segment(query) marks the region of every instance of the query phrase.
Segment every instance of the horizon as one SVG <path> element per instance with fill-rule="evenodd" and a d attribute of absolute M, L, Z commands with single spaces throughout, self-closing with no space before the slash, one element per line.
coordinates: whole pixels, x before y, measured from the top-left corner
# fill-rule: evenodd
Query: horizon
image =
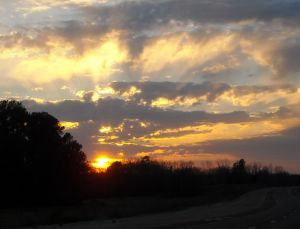
<path fill-rule="evenodd" d="M 300 39 L 299 18 L 300 2 L 293 0 L 250 1 L 225 0 L 212 2 L 193 0 L 162 0 L 153 2 L 148 0 L 94 0 L 34 1 L 2 0 L 0 7 L 0 98 L 20 100 L 30 112 L 45 111 L 59 119 L 67 132 L 71 133 L 83 147 L 89 161 L 105 165 L 110 161 L 131 159 L 149 156 L 153 159 L 171 161 L 192 161 L 197 165 L 211 161 L 236 161 L 243 157 L 247 162 L 257 162 L 281 166 L 289 172 L 300 174 L 300 157 L 299 153 L 300 133 Z"/>

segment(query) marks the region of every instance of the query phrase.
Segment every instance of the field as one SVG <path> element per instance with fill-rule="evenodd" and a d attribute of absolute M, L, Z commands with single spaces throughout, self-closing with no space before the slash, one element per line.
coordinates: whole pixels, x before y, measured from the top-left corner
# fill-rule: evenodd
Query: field
<path fill-rule="evenodd" d="M 163 197 L 165 196 L 155 197 L 151 196 L 147 197 L 136 197 L 118 198 L 100 199 L 83 201 L 81 204 L 65 206 L 59 206 L 27 208 L 10 209 L 0 210 L 0 225 L 5 228 L 25 226 L 32 226 L 57 224 L 61 225 L 69 223 L 81 221 L 102 220 L 107 220 L 114 221 L 126 217 L 170 211 L 176 211 L 188 208 L 188 207 L 208 205 L 216 202 L 232 200 L 239 197 L 242 194 L 250 190 L 257 188 L 256 186 L 242 185 L 235 185 L 225 188 L 222 186 L 207 187 L 207 189 L 203 195 L 187 197 Z"/>
<path fill-rule="evenodd" d="M 300 201 L 299 188 L 293 187 L 287 188 L 269 188 L 256 190 L 245 194 L 233 200 L 222 201 L 218 203 L 210 204 L 184 209 L 158 213 L 154 214 L 148 214 L 132 217 L 106 219 L 66 224 L 59 224 L 48 226 L 42 226 L 37 228 L 47 228 L 51 229 L 64 227 L 63 228 L 77 229 L 82 228 L 88 229 L 105 228 L 113 229 L 126 228 L 152 229 L 157 228 L 169 229 L 174 228 L 184 228 L 191 229 L 200 227 L 204 229 L 219 228 L 246 228 L 250 229 L 259 228 L 299 228 L 300 222 Z M 28 229 L 37 227 L 27 227 Z"/>

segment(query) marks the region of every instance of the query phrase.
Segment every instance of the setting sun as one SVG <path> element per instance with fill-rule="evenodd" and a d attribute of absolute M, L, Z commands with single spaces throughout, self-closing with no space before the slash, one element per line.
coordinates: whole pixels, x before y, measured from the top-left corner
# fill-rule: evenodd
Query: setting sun
<path fill-rule="evenodd" d="M 109 158 L 105 156 L 103 156 L 98 158 L 93 162 L 90 164 L 96 169 L 107 169 L 112 163 L 116 161 L 115 159 Z"/>

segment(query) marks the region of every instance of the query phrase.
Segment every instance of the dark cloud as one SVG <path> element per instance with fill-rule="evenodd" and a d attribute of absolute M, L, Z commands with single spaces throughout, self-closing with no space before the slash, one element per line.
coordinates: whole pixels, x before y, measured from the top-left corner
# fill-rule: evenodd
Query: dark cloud
<path fill-rule="evenodd" d="M 178 32 L 187 31 L 195 37 L 208 38 L 217 33 L 223 32 L 227 24 L 253 19 L 257 21 L 269 22 L 278 19 L 295 26 L 295 21 L 299 21 L 300 1 L 282 1 L 278 0 L 264 1 L 256 0 L 252 1 L 242 0 L 231 0 L 209 1 L 189 0 L 185 1 L 179 0 L 169 0 L 167 1 L 136 1 L 124 2 L 110 6 L 89 6 L 81 8 L 83 18 L 87 21 L 92 21 L 98 25 L 97 31 L 104 31 L 108 28 L 123 31 L 126 35 L 124 38 L 134 56 L 140 53 L 145 45 L 145 42 L 153 37 L 172 34 L 172 28 L 181 27 L 181 29 L 175 29 L 173 33 Z M 243 31 L 249 29 L 252 31 L 256 27 L 254 23 L 249 28 L 241 26 Z M 236 30 L 237 28 L 231 28 L 231 25 L 226 27 L 230 30 Z M 189 24 L 193 24 L 192 28 L 186 30 Z M 81 32 L 81 29 L 75 29 L 75 33 Z M 166 30 L 168 31 L 165 35 Z"/>
<path fill-rule="evenodd" d="M 89 121 L 85 122 L 80 122 L 80 126 L 77 128 L 69 130 L 66 130 L 69 132 L 74 136 L 76 140 L 78 140 L 80 144 L 82 144 L 84 152 L 87 153 L 88 156 L 92 156 L 91 153 L 100 148 L 98 142 L 97 143 L 97 138 L 99 134 L 99 127 L 101 126 L 101 122 Z"/>
<path fill-rule="evenodd" d="M 273 64 L 277 71 L 277 76 L 280 78 L 285 78 L 296 73 L 299 73 L 300 69 L 300 64 L 299 66 L 300 58 L 300 37 L 289 40 L 289 38 L 284 44 L 273 51 L 272 55 L 270 55 L 271 60 L 269 61 L 273 63 Z"/>
<path fill-rule="evenodd" d="M 190 98 L 198 98 L 203 97 L 208 102 L 212 102 L 225 93 L 225 92 L 232 91 L 235 96 L 237 97 L 254 94 L 263 93 L 269 93 L 278 91 L 282 90 L 288 93 L 293 93 L 297 92 L 297 87 L 290 85 L 264 85 L 242 86 L 232 86 L 228 84 L 224 83 L 217 83 L 205 82 L 201 84 L 181 82 L 114 82 L 109 85 L 120 95 L 129 92 L 132 87 L 137 88 L 140 92 L 135 94 L 131 96 L 131 99 L 138 102 L 143 101 L 149 103 L 161 97 L 166 98 L 172 100 L 178 98 L 182 100 Z"/>
<path fill-rule="evenodd" d="M 285 119 L 299 117 L 300 115 L 300 104 L 298 103 L 297 103 L 290 105 L 280 106 L 276 111 L 272 112 L 262 113 L 260 114 L 261 118 L 268 119 Z"/>
<path fill-rule="evenodd" d="M 110 24 L 115 27 L 124 28 L 128 28 L 132 30 L 139 30 L 152 27 L 154 25 L 168 22 L 172 20 L 187 21 L 194 21 L 200 23 L 221 23 L 236 22 L 244 20 L 253 19 L 267 21 L 279 18 L 299 18 L 300 3 L 297 1 L 281 1 L 277 0 L 265 1 L 256 0 L 252 1 L 242 0 L 230 0 L 210 1 L 188 0 L 184 1 L 178 0 L 171 0 L 167 1 L 147 1 L 137 2 L 133 1 L 129 2 L 125 2 L 111 6 L 101 7 L 95 7 L 91 6 L 82 8 L 82 9 L 86 16 L 95 20 L 103 21 Z"/>
<path fill-rule="evenodd" d="M 127 159 L 135 156 L 140 153 L 149 153 L 162 148 L 155 146 L 147 146 L 139 144 L 127 144 L 120 146 L 122 145 L 108 144 L 99 144 L 97 149 L 96 147 L 94 150 L 94 151 L 103 152 L 113 152 L 114 154 L 123 153 L 125 154 Z M 94 156 L 97 156 L 97 153 L 95 153 L 96 155 Z"/>
<path fill-rule="evenodd" d="M 37 28 L 23 28 L 22 32 L 14 34 L 6 43 L 11 44 L 22 36 L 25 43 L 33 45 L 35 43 L 41 45 L 41 42 L 46 43 L 48 37 L 52 35 L 57 35 L 71 42 L 83 45 L 85 44 L 80 40 L 85 37 L 100 37 L 111 31 L 117 30 L 122 31 L 128 35 L 123 39 L 129 39 L 128 42 L 133 46 L 137 46 L 133 50 L 141 50 L 145 38 L 155 36 L 156 29 L 168 25 L 169 29 L 174 24 L 185 27 L 186 23 L 193 22 L 200 25 L 204 23 L 210 24 L 209 30 L 212 32 L 216 28 L 211 25 L 219 22 L 223 24 L 245 20 L 253 19 L 265 21 L 269 21 L 275 19 L 285 19 L 294 22 L 299 19 L 300 1 L 281 1 L 277 0 L 265 1 L 255 0 L 251 1 L 243 0 L 231 0 L 209 1 L 187 0 L 188 1 L 174 0 L 167 1 L 125 1 L 118 4 L 106 5 L 69 5 L 74 9 L 82 14 L 71 20 L 56 19 L 60 21 L 60 26 L 56 25 Z M 208 25 L 205 25 L 205 29 L 201 30 L 201 37 L 207 31 Z M 42 34 L 33 39 L 29 39 L 33 34 Z M 156 33 L 160 37 L 163 31 L 160 28 Z M 31 36 L 23 36 L 29 32 Z"/>
<path fill-rule="evenodd" d="M 237 111 L 222 114 L 208 113 L 204 111 L 184 111 L 165 109 L 155 108 L 148 106 L 140 105 L 132 101 L 127 101 L 120 99 L 116 99 L 107 97 L 109 98 L 100 99 L 96 103 L 85 101 L 85 102 L 74 100 L 67 100 L 56 103 L 49 102 L 42 104 L 37 103 L 33 101 L 22 101 L 28 109 L 32 111 L 45 111 L 55 116 L 61 120 L 74 121 L 81 121 L 96 120 L 113 125 L 118 125 L 125 119 L 139 119 L 137 120 L 148 122 L 168 128 L 172 128 L 205 123 L 216 123 L 220 122 L 229 123 L 246 122 L 252 120 L 247 113 L 242 111 Z"/>
<path fill-rule="evenodd" d="M 297 91 L 297 87 L 290 85 L 282 84 L 284 85 L 270 85 L 252 86 L 245 86 L 245 85 L 233 87 L 233 92 L 235 96 L 240 97 L 238 96 L 243 96 L 251 94 L 268 93 L 276 92 L 281 90 L 286 92 L 287 93 L 296 93 Z"/>
<path fill-rule="evenodd" d="M 217 97 L 230 89 L 229 85 L 222 83 L 214 83 L 206 82 L 202 84 L 187 83 L 173 82 L 135 82 L 131 83 L 127 82 L 115 82 L 111 83 L 111 87 L 120 95 L 130 90 L 131 87 L 133 86 L 139 89 L 141 92 L 134 95 L 133 98 L 138 101 L 143 100 L 147 102 L 150 102 L 157 99 L 161 97 L 169 99 L 173 99 L 178 97 L 185 98 L 198 98 L 202 96 L 206 96 L 208 101 L 213 101 Z"/>
<path fill-rule="evenodd" d="M 205 130 L 177 130 L 173 132 L 163 132 L 159 133 L 154 137 L 161 138 L 173 138 L 180 137 L 185 135 L 194 134 L 206 134 L 212 132 L 212 129 L 209 129 Z"/>
<path fill-rule="evenodd" d="M 68 100 L 56 103 L 49 103 L 40 104 L 31 100 L 23 101 L 24 105 L 31 111 L 45 111 L 57 117 L 59 120 L 66 121 L 80 122 L 80 126 L 76 129 L 69 130 L 83 145 L 85 151 L 89 154 L 98 149 L 103 150 L 103 143 L 99 144 L 98 139 L 108 136 L 107 140 L 105 141 L 107 145 L 112 145 L 109 147 L 118 147 L 115 143 L 119 143 L 123 141 L 129 142 L 137 138 L 150 136 L 154 132 L 171 128 L 177 128 L 196 125 L 217 123 L 221 122 L 226 123 L 237 123 L 250 121 L 252 120 L 246 112 L 238 111 L 221 114 L 208 113 L 203 111 L 186 112 L 177 110 L 168 110 L 139 105 L 133 102 L 118 99 L 104 98 L 95 103 L 87 101 L 83 102 L 82 101 Z M 107 135 L 99 132 L 99 127 L 108 125 L 115 128 L 121 126 L 122 130 L 115 130 Z M 139 147 L 135 147 L 136 151 L 145 146 L 141 143 Z M 109 138 L 110 135 L 117 136 L 115 140 Z M 181 135 L 192 133 L 179 131 Z M 167 134 L 162 133 L 160 137 L 167 137 Z M 130 152 L 136 152 L 130 148 Z M 126 150 L 129 146 L 125 144 Z"/>

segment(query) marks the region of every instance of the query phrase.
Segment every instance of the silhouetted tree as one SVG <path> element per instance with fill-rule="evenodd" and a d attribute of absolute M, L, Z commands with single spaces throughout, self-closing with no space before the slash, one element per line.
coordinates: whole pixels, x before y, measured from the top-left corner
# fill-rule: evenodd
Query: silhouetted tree
<path fill-rule="evenodd" d="M 240 159 L 239 161 L 234 162 L 233 166 L 232 167 L 233 178 L 235 183 L 246 183 L 246 161 L 244 159 Z"/>
<path fill-rule="evenodd" d="M 239 161 L 234 162 L 232 170 L 233 170 L 233 172 L 241 173 L 245 173 L 246 171 L 246 163 L 244 159 L 240 159 Z"/>
<path fill-rule="evenodd" d="M 26 150 L 27 140 L 28 140 L 26 131 L 23 131 L 26 127 L 28 120 L 28 113 L 24 107 L 18 102 L 14 101 L 2 101 L 0 104 L 0 154 L 0 177 L 2 197 L 4 198 L 8 195 L 15 195 L 18 193 L 20 176 L 27 162 L 25 157 L 27 152 Z"/>
<path fill-rule="evenodd" d="M 78 195 L 79 187 L 79 183 L 87 170 L 85 154 L 81 150 L 82 146 L 68 133 L 63 133 L 63 128 L 57 119 L 45 112 L 37 113 L 29 113 L 20 102 L 4 100 L 0 102 L 0 179 L 2 190 L 2 197 L 4 201 L 10 201 L 14 200 L 17 202 L 23 201 L 30 202 L 54 201 L 60 199 L 74 198 Z"/>

